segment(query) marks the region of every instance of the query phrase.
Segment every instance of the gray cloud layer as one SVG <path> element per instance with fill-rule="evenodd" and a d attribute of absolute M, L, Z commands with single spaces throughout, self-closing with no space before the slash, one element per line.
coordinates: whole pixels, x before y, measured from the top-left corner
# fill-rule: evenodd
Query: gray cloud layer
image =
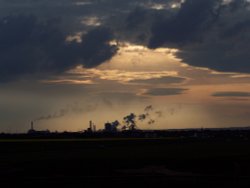
<path fill-rule="evenodd" d="M 210 68 L 221 71 L 232 72 L 250 72 L 250 54 L 248 49 L 250 48 L 250 25 L 249 19 L 250 15 L 249 6 L 249 2 L 242 0 L 233 0 L 231 3 L 223 4 L 221 0 L 186 0 L 176 15 L 170 18 L 155 23 L 152 28 L 152 36 L 149 42 L 149 47 L 154 48 L 162 46 L 173 46 L 179 48 L 181 51 L 176 55 L 179 57 L 185 62 L 191 65 Z"/>
<path fill-rule="evenodd" d="M 250 97 L 250 92 L 246 92 L 234 91 L 226 91 L 224 92 L 216 92 L 212 94 L 212 96 L 217 97 Z"/>
<path fill-rule="evenodd" d="M 149 47 L 153 48 L 164 45 L 166 43 L 183 44 L 191 42 L 197 38 L 210 23 L 209 23 L 217 17 L 217 13 L 212 14 L 213 9 L 217 0 L 202 0 L 204 1 L 196 0 L 189 0 L 183 3 L 181 8 L 178 13 L 174 16 L 165 20 L 155 23 L 152 28 L 152 35 L 151 39 L 149 43 Z"/>
<path fill-rule="evenodd" d="M 186 79 L 181 77 L 167 76 L 166 77 L 158 78 L 147 79 L 135 80 L 130 81 L 130 83 L 145 84 L 175 84 L 184 82 Z"/>
<path fill-rule="evenodd" d="M 0 81 L 6 81 L 17 78 L 26 74 L 40 73 L 59 73 L 81 64 L 88 68 L 94 67 L 111 58 L 117 52 L 117 47 L 108 43 L 113 39 L 113 35 L 109 29 L 103 27 L 99 27 L 89 31 L 88 33 L 82 36 L 82 43 L 75 42 L 77 41 L 66 42 L 66 36 L 64 32 L 60 30 L 52 20 L 49 20 L 45 22 L 39 22 L 35 16 L 31 15 L 17 15 L 13 16 L 9 16 L 5 17 L 0 20 Z"/>
<path fill-rule="evenodd" d="M 186 91 L 188 90 L 184 88 L 153 88 L 148 90 L 144 93 L 143 93 L 144 95 L 159 96 L 164 96 L 177 95 L 184 94 L 185 90 Z"/>

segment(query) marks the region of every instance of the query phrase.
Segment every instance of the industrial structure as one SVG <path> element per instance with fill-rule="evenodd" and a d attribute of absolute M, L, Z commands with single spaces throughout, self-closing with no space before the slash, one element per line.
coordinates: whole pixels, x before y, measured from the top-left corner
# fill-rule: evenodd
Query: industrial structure
<path fill-rule="evenodd" d="M 34 123 L 32 120 L 30 126 L 31 126 L 27 133 L 31 135 L 45 135 L 50 134 L 50 131 L 48 130 L 44 130 L 38 131 L 34 129 Z"/>
<path fill-rule="evenodd" d="M 96 125 L 91 121 L 89 121 L 89 126 L 85 132 L 91 133 L 96 132 Z"/>

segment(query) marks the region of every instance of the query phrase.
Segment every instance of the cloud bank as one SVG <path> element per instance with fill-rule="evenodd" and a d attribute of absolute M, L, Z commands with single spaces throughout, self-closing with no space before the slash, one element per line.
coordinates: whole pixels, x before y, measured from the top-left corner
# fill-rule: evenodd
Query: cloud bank
<path fill-rule="evenodd" d="M 108 28 L 102 27 L 98 27 L 83 35 L 80 42 L 75 41 L 67 42 L 65 33 L 51 20 L 44 22 L 39 21 L 34 15 L 15 15 L 5 17 L 0 20 L 0 80 L 2 82 L 16 79 L 25 75 L 34 74 L 55 74 L 63 72 L 72 68 L 78 65 L 82 65 L 87 68 L 95 67 L 109 59 L 117 52 L 117 46 L 109 43 L 113 38 L 113 34 Z"/>
<path fill-rule="evenodd" d="M 183 88 L 151 88 L 153 89 L 148 89 L 147 91 L 143 93 L 143 95 L 158 96 L 164 96 L 179 95 L 183 94 L 189 89 Z"/>
<path fill-rule="evenodd" d="M 186 0 L 181 6 L 181 7 L 176 15 L 169 18 L 158 21 L 156 21 L 152 27 L 152 35 L 149 41 L 148 46 L 152 48 L 157 48 L 163 46 L 173 46 L 179 48 L 180 50 L 177 54 L 177 56 L 190 65 L 201 67 L 205 67 L 220 71 L 229 72 L 239 72 L 250 73 L 250 54 L 248 49 L 250 48 L 250 10 L 249 1 L 243 0 L 222 1 L 220 0 Z"/>
<path fill-rule="evenodd" d="M 250 55 L 249 51 L 250 45 L 250 3 L 246 0 L 234 0 L 230 1 L 220 0 L 169 0 L 165 1 L 161 0 L 153 1 L 141 0 L 135 1 L 109 0 L 77 1 L 63 0 L 47 1 L 39 2 L 31 0 L 27 1 L 1 1 L 0 38 L 0 82 L 20 79 L 28 75 L 40 74 L 44 75 L 61 73 L 80 65 L 89 68 L 95 67 L 112 58 L 117 52 L 118 46 L 110 41 L 130 42 L 154 48 L 166 47 L 179 49 L 176 56 L 189 65 L 205 67 L 224 72 L 250 72 Z M 66 38 L 70 35 L 75 35 L 78 31 L 80 40 L 67 41 Z"/>
<path fill-rule="evenodd" d="M 225 91 L 223 92 L 216 92 L 212 94 L 212 96 L 217 97 L 250 97 L 250 92 L 246 92 L 234 91 Z"/>

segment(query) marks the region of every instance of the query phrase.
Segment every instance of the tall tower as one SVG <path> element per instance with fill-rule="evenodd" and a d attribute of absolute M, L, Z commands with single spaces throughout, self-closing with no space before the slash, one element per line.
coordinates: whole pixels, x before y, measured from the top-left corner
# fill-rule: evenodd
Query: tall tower
<path fill-rule="evenodd" d="M 32 120 L 31 123 L 31 130 L 34 130 L 34 124 Z"/>
<path fill-rule="evenodd" d="M 89 122 L 89 128 L 91 132 L 93 129 L 92 125 L 92 121 Z"/>

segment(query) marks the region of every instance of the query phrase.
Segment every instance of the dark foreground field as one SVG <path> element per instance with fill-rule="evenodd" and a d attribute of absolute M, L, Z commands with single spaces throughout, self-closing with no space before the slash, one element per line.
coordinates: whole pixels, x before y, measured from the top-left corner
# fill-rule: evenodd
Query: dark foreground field
<path fill-rule="evenodd" d="M 19 187 L 23 185 L 55 187 L 127 187 L 131 186 L 152 187 L 185 187 L 189 186 L 198 187 L 250 187 L 250 142 L 246 141 L 204 140 L 148 139 L 107 139 L 97 140 L 94 139 L 90 140 L 0 140 L 0 187 Z"/>

